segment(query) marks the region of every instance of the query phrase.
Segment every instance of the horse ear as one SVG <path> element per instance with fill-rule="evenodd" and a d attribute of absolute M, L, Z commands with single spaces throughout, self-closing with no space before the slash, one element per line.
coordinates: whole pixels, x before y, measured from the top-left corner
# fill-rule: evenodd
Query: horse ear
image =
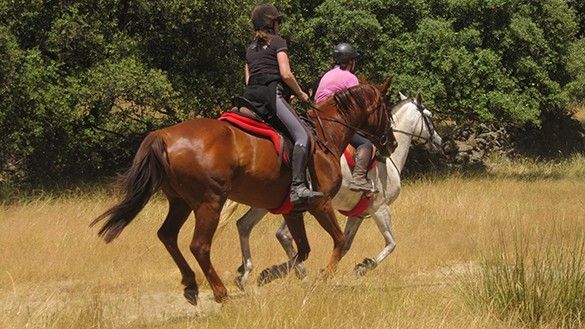
<path fill-rule="evenodd" d="M 383 83 L 377 86 L 382 95 L 386 95 L 390 87 L 391 83 L 393 79 L 393 76 L 388 77 Z"/>
<path fill-rule="evenodd" d="M 406 96 L 399 91 L 399 97 L 401 101 L 403 101 L 407 99 L 407 96 Z"/>
<path fill-rule="evenodd" d="M 416 104 L 421 105 L 422 105 L 422 95 L 419 91 L 416 96 Z"/>

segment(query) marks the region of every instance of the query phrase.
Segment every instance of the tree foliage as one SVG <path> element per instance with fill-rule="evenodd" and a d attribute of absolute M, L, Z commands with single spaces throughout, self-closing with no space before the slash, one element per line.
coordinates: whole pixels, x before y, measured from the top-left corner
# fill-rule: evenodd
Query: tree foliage
<path fill-rule="evenodd" d="M 113 173 L 128 163 L 141 139 L 151 130 L 197 116 L 213 116 L 229 106 L 232 98 L 243 89 L 243 53 L 252 36 L 249 14 L 258 1 L 116 0 L 98 0 L 86 1 L 0 0 L 0 138 L 6 142 L 0 150 L 0 179 L 9 177 L 18 181 L 69 180 L 89 179 Z M 342 40 L 353 43 L 360 52 L 358 73 L 374 81 L 394 75 L 394 88 L 409 93 L 423 91 L 428 104 L 453 121 L 505 122 L 520 127 L 528 124 L 537 126 L 552 116 L 566 113 L 568 102 L 585 100 L 585 43 L 583 39 L 585 16 L 583 2 L 572 0 L 331 0 L 321 1 L 281 0 L 275 4 L 287 15 L 282 34 L 288 39 L 292 66 L 304 88 L 312 88 L 331 65 L 331 48 Z"/>

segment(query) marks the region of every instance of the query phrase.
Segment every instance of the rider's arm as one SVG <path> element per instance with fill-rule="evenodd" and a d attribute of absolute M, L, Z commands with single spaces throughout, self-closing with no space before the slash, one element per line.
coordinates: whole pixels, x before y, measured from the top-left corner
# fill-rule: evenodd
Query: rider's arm
<path fill-rule="evenodd" d="M 307 102 L 309 99 L 308 95 L 302 90 L 297 81 L 291 70 L 287 53 L 285 51 L 281 51 L 277 53 L 277 59 L 279 67 L 279 71 L 282 79 L 291 89 L 295 95 L 296 95 L 303 101 Z"/>

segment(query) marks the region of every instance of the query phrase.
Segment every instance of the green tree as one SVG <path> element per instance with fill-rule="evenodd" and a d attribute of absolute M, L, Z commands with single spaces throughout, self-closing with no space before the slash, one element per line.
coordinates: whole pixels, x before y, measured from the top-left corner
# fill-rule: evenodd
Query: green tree
<path fill-rule="evenodd" d="M 114 0 L 71 1 L 13 0 L 0 2 L 0 138 L 9 143 L 0 150 L 0 174 L 24 182 L 85 179 L 111 173 L 127 165 L 140 141 L 148 131 L 197 116 L 213 117 L 230 105 L 231 99 L 243 89 L 244 52 L 253 35 L 249 14 L 258 1 Z M 585 97 L 585 46 L 583 38 L 584 16 L 582 0 L 329 0 L 321 1 L 281 0 L 276 3 L 286 16 L 282 33 L 288 39 L 292 66 L 304 87 L 312 87 L 332 64 L 331 51 L 335 44 L 346 40 L 360 50 L 359 74 L 376 81 L 394 74 L 394 88 L 411 94 L 422 90 L 428 105 L 440 110 L 444 117 L 457 121 L 481 121 L 504 122 L 518 127 L 535 126 L 566 114 L 568 101 L 582 101 Z"/>

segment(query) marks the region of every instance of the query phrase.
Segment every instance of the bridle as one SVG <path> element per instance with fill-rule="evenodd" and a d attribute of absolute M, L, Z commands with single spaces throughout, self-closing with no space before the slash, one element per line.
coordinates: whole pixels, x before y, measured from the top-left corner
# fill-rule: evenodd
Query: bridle
<path fill-rule="evenodd" d="M 345 122 L 341 121 L 336 118 L 331 116 L 325 115 L 320 108 L 316 106 L 313 102 L 307 102 L 308 106 L 313 109 L 323 135 L 327 137 L 327 139 L 331 139 L 327 134 L 322 124 L 322 120 L 337 123 L 348 128 L 365 137 L 371 141 L 377 140 L 379 146 L 386 146 L 389 140 L 388 133 L 389 129 L 385 129 L 385 132 L 380 136 L 375 135 L 355 126 L 348 124 Z M 327 141 L 324 142 L 324 147 L 332 153 L 327 145 Z M 384 101 L 382 101 L 379 107 L 384 106 Z M 392 121 L 391 116 L 388 120 Z M 382 108 L 381 111 L 385 111 Z"/>

